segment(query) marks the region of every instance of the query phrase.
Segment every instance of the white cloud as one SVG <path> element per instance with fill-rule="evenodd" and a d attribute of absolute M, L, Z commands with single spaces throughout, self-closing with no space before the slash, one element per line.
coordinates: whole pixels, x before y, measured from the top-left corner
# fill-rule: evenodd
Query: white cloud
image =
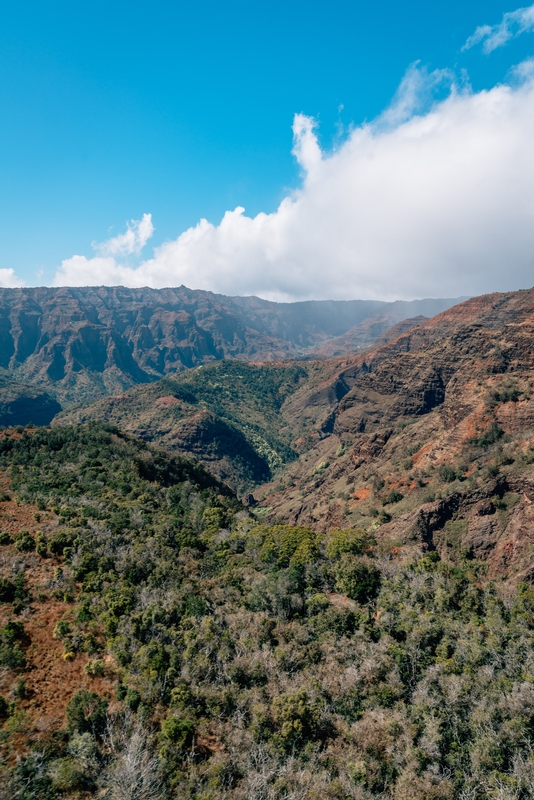
<path fill-rule="evenodd" d="M 24 281 L 17 276 L 12 268 L 4 268 L 0 270 L 0 288 L 12 288 L 21 287 L 25 285 Z"/>
<path fill-rule="evenodd" d="M 432 101 L 435 90 L 445 87 L 450 90 L 455 87 L 454 73 L 448 69 L 436 70 L 430 73 L 423 67 L 419 67 L 420 62 L 416 61 L 407 70 L 389 106 L 374 123 L 374 128 L 384 127 L 395 128 L 428 108 Z"/>
<path fill-rule="evenodd" d="M 131 220 L 128 224 L 127 233 L 121 234 L 102 243 L 94 243 L 93 248 L 97 251 L 100 256 L 125 256 L 133 254 L 138 255 L 152 236 L 154 231 L 151 214 L 145 213 L 141 220 Z"/>
<path fill-rule="evenodd" d="M 504 45 L 513 38 L 525 32 L 530 32 L 534 30 L 534 5 L 528 7 L 520 8 L 515 11 L 504 13 L 502 21 L 498 24 L 493 26 L 485 25 L 477 27 L 473 35 L 468 38 L 462 50 L 467 50 L 483 41 L 482 49 L 487 54 Z"/>
<path fill-rule="evenodd" d="M 294 119 L 294 153 L 304 173 L 301 188 L 285 198 L 274 213 L 247 217 L 242 206 L 227 212 L 218 226 L 205 220 L 155 249 L 153 257 L 134 266 L 119 261 L 119 250 L 108 250 L 95 259 L 78 256 L 63 261 L 55 276 L 55 285 L 116 284 L 159 287 L 184 285 L 229 294 L 255 294 L 266 298 L 292 300 L 310 298 L 405 298 L 427 296 L 456 296 L 534 285 L 534 76 L 528 63 L 514 71 L 513 83 L 477 93 L 452 86 L 447 97 L 422 110 L 433 90 L 451 79 L 447 72 L 427 74 L 412 65 L 391 107 L 373 123 L 354 128 L 344 143 L 331 153 L 321 151 L 315 134 L 316 121 L 299 113 Z"/>
<path fill-rule="evenodd" d="M 530 81 L 534 79 L 534 58 L 530 58 L 525 60 L 511 69 L 510 72 L 511 77 L 522 83 Z"/>

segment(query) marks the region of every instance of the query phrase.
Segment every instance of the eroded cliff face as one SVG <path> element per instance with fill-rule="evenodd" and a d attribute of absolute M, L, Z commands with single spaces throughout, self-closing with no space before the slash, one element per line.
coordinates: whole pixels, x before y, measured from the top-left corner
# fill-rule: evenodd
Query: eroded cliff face
<path fill-rule="evenodd" d="M 243 359 L 249 361 L 275 361 L 304 355 L 314 346 L 341 335 L 379 310 L 385 321 L 375 335 L 391 324 L 429 307 L 438 311 L 451 305 L 454 300 L 418 301 L 403 304 L 367 301 L 291 303 L 272 303 L 256 298 L 233 298 L 185 288 L 156 290 L 118 287 L 62 288 L 0 289 L 0 365 L 18 380 L 36 384 L 53 392 L 63 405 L 90 401 L 203 364 L 225 359 Z M 372 330 L 366 341 L 372 341 Z"/>
<path fill-rule="evenodd" d="M 360 526 L 373 531 L 377 540 L 467 554 L 487 561 L 490 576 L 512 572 L 519 579 L 534 575 L 534 337 L 534 290 L 505 295 L 490 295 L 475 299 L 447 311 L 366 354 L 329 365 L 331 372 L 314 386 L 304 386 L 287 400 L 281 412 L 291 426 L 298 417 L 305 423 L 306 433 L 293 444 L 303 455 L 275 482 L 256 492 L 268 518 L 323 528 Z"/>

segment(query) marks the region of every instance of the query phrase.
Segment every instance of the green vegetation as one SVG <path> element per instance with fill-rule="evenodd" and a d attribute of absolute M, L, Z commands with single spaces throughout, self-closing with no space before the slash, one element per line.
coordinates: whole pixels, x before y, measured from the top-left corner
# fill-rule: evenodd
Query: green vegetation
<path fill-rule="evenodd" d="M 220 361 L 147 385 L 136 387 L 118 401 L 103 400 L 88 407 L 68 412 L 58 417 L 63 422 L 87 422 L 91 420 L 104 420 L 147 440 L 156 440 L 161 447 L 188 452 L 200 459 L 237 491 L 243 493 L 268 480 L 277 469 L 296 458 L 293 446 L 295 431 L 289 431 L 287 421 L 279 414 L 283 403 L 294 392 L 313 369 L 312 365 L 252 364 L 240 361 Z M 171 404 L 157 404 L 161 398 L 171 399 Z M 199 411 L 209 412 L 199 416 Z"/>
<path fill-rule="evenodd" d="M 185 372 L 173 380 L 166 381 L 170 387 L 180 387 L 182 391 L 187 391 L 190 403 L 195 398 L 197 402 L 202 403 L 221 416 L 228 416 L 233 412 L 239 419 L 244 410 L 249 415 L 258 410 L 262 415 L 266 413 L 271 417 L 280 409 L 284 401 L 299 385 L 299 381 L 307 376 L 308 372 L 304 365 L 292 363 L 286 365 L 268 364 L 256 365 L 241 361 L 231 361 L 227 360 Z"/>
<path fill-rule="evenodd" d="M 401 501 L 403 499 L 404 495 L 396 489 L 392 489 L 383 501 L 382 500 L 383 505 L 394 504 Z"/>
<path fill-rule="evenodd" d="M 226 360 L 185 372 L 176 378 L 162 381 L 158 385 L 158 392 L 166 391 L 187 402 L 213 412 L 228 426 L 227 441 L 220 454 L 228 454 L 233 460 L 241 454 L 243 474 L 247 487 L 268 480 L 274 470 L 294 459 L 296 455 L 291 446 L 292 436 L 283 431 L 287 424 L 280 416 L 279 412 L 284 402 L 299 386 L 308 375 L 309 367 L 294 363 L 288 365 L 268 364 L 256 365 L 241 361 Z M 248 469 L 243 456 L 249 446 L 253 452 L 249 457 L 250 465 Z M 262 467 L 256 466 L 254 457 L 261 459 Z"/>
<path fill-rule="evenodd" d="M 447 464 L 441 464 L 438 469 L 439 477 L 446 483 L 451 483 L 457 479 L 461 479 L 462 475 L 462 472 L 457 470 L 453 467 Z"/>
<path fill-rule="evenodd" d="M 503 437 L 504 433 L 503 429 L 500 427 L 496 421 L 492 421 L 492 422 L 488 429 L 479 437 L 473 440 L 473 444 L 478 447 L 484 449 L 488 448 L 497 442 Z"/>
<path fill-rule="evenodd" d="M 96 682 L 106 672 L 114 678 L 115 698 L 81 686 L 74 688 L 62 730 L 35 737 L 32 747 L 20 760 L 5 758 L 0 769 L 6 796 L 28 800 L 91 796 L 202 800 L 288 799 L 425 800 L 432 798 L 529 798 L 534 796 L 534 592 L 524 585 L 503 591 L 485 580 L 483 566 L 472 560 L 441 561 L 435 551 L 400 557 L 397 550 L 379 549 L 370 535 L 360 530 L 333 530 L 323 535 L 305 526 L 260 525 L 219 482 L 191 462 L 166 456 L 109 426 L 93 424 L 86 427 L 26 430 L 19 439 L 0 438 L 0 467 L 9 470 L 19 503 L 31 502 L 56 513 L 60 525 L 52 537 L 39 536 L 40 550 L 12 548 L 32 559 L 59 557 L 54 589 L 71 602 L 53 633 L 71 659 L 89 653 L 83 680 Z M 0 630 L 0 662 L 16 676 L 24 677 L 27 641 L 21 611 L 31 603 L 31 588 L 19 574 L 1 584 L 3 603 L 13 603 L 14 619 Z M 0 704 L 3 748 L 9 748 L 19 699 Z"/>
<path fill-rule="evenodd" d="M 18 622 L 9 622 L 2 628 L 0 628 L 0 666 L 14 669 L 25 666 L 26 661 L 23 650 L 21 649 L 20 642 L 24 635 L 24 628 L 22 623 Z"/>

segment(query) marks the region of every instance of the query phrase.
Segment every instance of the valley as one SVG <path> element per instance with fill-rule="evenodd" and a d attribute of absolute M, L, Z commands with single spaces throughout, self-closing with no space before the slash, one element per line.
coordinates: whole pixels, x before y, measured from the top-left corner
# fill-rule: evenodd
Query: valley
<path fill-rule="evenodd" d="M 530 797 L 534 789 L 534 531 L 534 290 L 476 297 L 433 315 L 414 314 L 380 331 L 376 309 L 357 325 L 374 337 L 357 349 L 354 325 L 328 340 L 307 332 L 306 358 L 275 349 L 270 358 L 234 353 L 159 375 L 148 367 L 114 383 L 114 367 L 73 369 L 39 389 L 36 355 L 6 365 L 0 450 L 0 797 L 28 800 L 137 797 L 147 800 L 375 800 L 482 800 L 489 797 Z M 50 417 L 15 425 L 16 399 L 24 395 Z M 24 372 L 26 385 L 12 382 Z"/>

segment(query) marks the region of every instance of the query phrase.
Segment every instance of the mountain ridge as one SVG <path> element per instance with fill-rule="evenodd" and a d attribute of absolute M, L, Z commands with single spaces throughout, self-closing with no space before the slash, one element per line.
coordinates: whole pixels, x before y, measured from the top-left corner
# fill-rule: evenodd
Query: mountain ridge
<path fill-rule="evenodd" d="M 343 334 L 380 309 L 382 319 L 391 311 L 391 324 L 429 308 L 440 310 L 453 304 L 454 300 L 400 301 L 390 304 L 373 301 L 310 301 L 294 304 L 279 304 L 257 298 L 233 298 L 184 287 L 173 289 L 128 289 L 123 287 L 0 289 L 0 365 L 19 382 L 33 384 L 50 393 L 63 405 L 92 401 L 106 395 L 119 393 L 136 384 L 146 383 L 213 361 L 236 358 L 248 361 L 277 361 L 307 356 L 313 347 Z"/>

